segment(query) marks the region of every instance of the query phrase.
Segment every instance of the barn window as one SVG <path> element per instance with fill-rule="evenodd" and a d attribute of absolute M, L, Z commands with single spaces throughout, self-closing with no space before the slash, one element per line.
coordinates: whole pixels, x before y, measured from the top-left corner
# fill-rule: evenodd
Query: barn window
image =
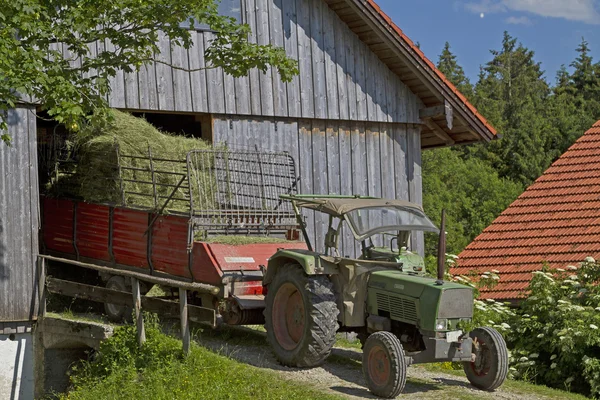
<path fill-rule="evenodd" d="M 219 14 L 235 18 L 239 23 L 243 23 L 244 21 L 242 14 L 242 0 L 221 0 L 218 7 Z M 203 31 L 210 30 L 206 24 L 202 24 L 196 23 L 192 27 L 189 21 L 184 21 L 179 26 L 190 29 L 194 29 L 198 31 Z"/>

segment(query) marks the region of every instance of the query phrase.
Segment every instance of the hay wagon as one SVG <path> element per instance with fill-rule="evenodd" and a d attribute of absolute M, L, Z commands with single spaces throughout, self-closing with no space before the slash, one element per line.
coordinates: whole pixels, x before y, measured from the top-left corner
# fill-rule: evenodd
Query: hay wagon
<path fill-rule="evenodd" d="M 117 187 L 116 193 L 105 193 L 106 202 L 88 202 L 78 199 L 53 195 L 51 191 L 42 196 L 42 254 L 70 261 L 75 265 L 99 266 L 93 276 L 107 288 L 131 293 L 131 286 L 123 274 L 127 272 L 142 273 L 150 283 L 140 287 L 143 295 L 159 277 L 174 283 L 167 291 L 180 285 L 193 284 L 187 292 L 191 304 L 215 310 L 216 322 L 238 325 L 263 323 L 264 296 L 262 281 L 268 258 L 280 248 L 305 248 L 305 243 L 299 242 L 298 223 L 290 204 L 280 199 L 280 195 L 296 193 L 299 180 L 293 158 L 286 153 L 217 149 L 189 151 L 185 159 L 154 158 L 150 147 L 147 154 L 122 154 L 116 144 L 114 155 L 114 171 L 105 178 L 111 182 L 104 187 Z M 131 307 L 105 302 L 105 310 L 110 319 L 119 320 L 131 316 Z M 71 161 L 58 164 L 54 187 L 60 187 L 60 181 L 69 182 L 75 173 Z M 65 264 L 58 264 L 54 273 L 59 275 Z M 71 269 L 70 278 L 80 274 Z"/>

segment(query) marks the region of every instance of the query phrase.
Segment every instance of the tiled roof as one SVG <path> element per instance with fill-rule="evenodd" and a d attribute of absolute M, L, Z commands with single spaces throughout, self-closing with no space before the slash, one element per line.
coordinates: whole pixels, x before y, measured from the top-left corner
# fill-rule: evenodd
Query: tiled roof
<path fill-rule="evenodd" d="M 502 300 L 511 300 L 523 297 L 533 271 L 540 270 L 545 261 L 552 267 L 576 265 L 589 256 L 600 259 L 600 121 L 598 121 L 545 172 L 459 255 L 458 265 L 451 270 L 452 275 L 464 275 L 494 270 L 499 271 L 500 283 L 491 290 L 483 290 L 481 297 Z"/>
<path fill-rule="evenodd" d="M 392 20 L 388 15 L 383 12 L 377 3 L 373 0 L 367 0 L 367 3 L 377 11 L 386 22 L 412 50 L 416 56 L 420 58 L 429 68 L 447 87 L 453 94 L 457 96 L 460 100 L 475 116 L 493 135 L 497 135 L 495 128 L 488 122 L 466 98 L 445 76 L 425 55 L 414 43 Z"/>

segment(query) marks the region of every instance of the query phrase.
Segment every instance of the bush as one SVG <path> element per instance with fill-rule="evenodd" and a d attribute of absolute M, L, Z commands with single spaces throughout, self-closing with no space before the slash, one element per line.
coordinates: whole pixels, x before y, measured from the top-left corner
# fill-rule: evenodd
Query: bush
<path fill-rule="evenodd" d="M 600 312 L 600 288 L 597 284 L 600 280 L 600 263 L 589 257 L 579 267 L 571 266 L 561 269 L 551 269 L 546 266 L 540 271 L 535 271 L 527 291 L 529 296 L 523 300 L 518 309 L 511 309 L 505 305 L 489 300 L 485 301 L 475 300 L 474 317 L 472 323 L 466 330 L 476 326 L 492 326 L 499 330 L 506 339 L 511 355 L 511 377 L 600 398 Z M 496 281 L 492 274 L 479 276 L 476 285 L 471 277 L 454 277 L 453 280 L 477 287 Z"/>

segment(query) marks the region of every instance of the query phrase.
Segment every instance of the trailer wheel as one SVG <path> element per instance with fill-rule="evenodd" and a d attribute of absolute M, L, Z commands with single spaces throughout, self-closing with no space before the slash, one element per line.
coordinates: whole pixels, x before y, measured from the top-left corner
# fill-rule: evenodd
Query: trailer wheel
<path fill-rule="evenodd" d="M 301 266 L 296 264 L 288 264 L 279 269 L 268 289 L 266 298 L 265 321 L 265 327 L 267 331 L 267 339 L 273 350 L 277 359 L 284 365 L 294 367 L 312 367 L 322 364 L 329 355 L 336 339 L 338 310 L 332 283 L 326 276 L 307 276 Z"/>
<path fill-rule="evenodd" d="M 132 318 L 132 307 L 125 306 L 108 303 L 104 303 L 105 312 L 109 320 L 115 322 L 120 322 L 124 320 L 131 322 Z M 109 278 L 105 285 L 106 289 L 112 289 L 127 292 L 131 291 L 127 286 L 123 277 L 119 276 L 113 276 Z"/>
<path fill-rule="evenodd" d="M 469 335 L 473 340 L 473 361 L 463 363 L 463 368 L 468 379 L 472 385 L 480 389 L 488 391 L 492 391 L 499 387 L 507 377 L 508 371 L 508 352 L 506 344 L 502 336 L 497 330 L 487 327 L 475 328 Z"/>
<path fill-rule="evenodd" d="M 364 344 L 362 365 L 363 373 L 369 389 L 374 395 L 385 398 L 395 398 L 401 393 L 405 385 L 406 381 L 407 366 L 402 345 L 399 339 L 393 333 L 385 331 L 381 331 L 370 335 Z"/>

